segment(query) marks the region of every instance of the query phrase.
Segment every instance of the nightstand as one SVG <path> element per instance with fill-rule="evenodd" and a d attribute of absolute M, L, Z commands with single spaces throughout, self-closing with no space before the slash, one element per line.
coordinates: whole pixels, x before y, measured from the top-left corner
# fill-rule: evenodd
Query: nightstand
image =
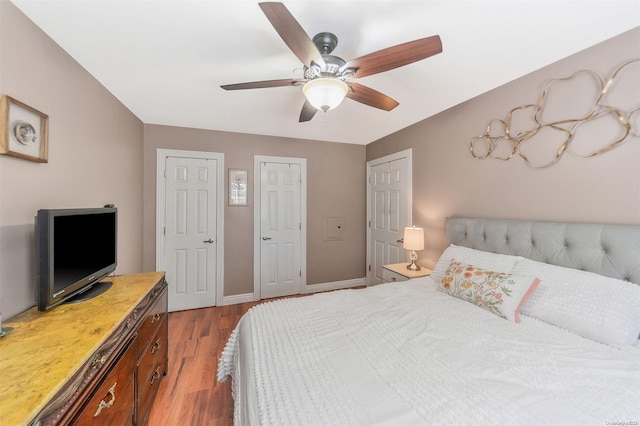
<path fill-rule="evenodd" d="M 420 271 L 412 271 L 406 268 L 408 264 L 409 266 L 409 262 L 402 262 L 404 263 L 388 264 L 382 266 L 383 278 L 383 283 L 406 281 L 411 279 L 416 278 L 427 276 L 431 274 L 433 270 L 422 267 Z"/>

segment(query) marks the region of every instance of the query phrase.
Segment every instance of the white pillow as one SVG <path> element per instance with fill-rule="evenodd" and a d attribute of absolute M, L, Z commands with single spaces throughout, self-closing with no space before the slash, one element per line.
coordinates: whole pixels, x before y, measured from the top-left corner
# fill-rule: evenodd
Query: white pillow
<path fill-rule="evenodd" d="M 465 263 L 473 265 L 479 268 L 509 273 L 511 272 L 514 266 L 521 257 L 516 256 L 492 253 L 478 250 L 466 247 L 451 244 L 443 253 L 436 264 L 431 275 L 432 280 L 433 278 L 438 284 L 444 276 L 452 260 L 455 259 Z"/>
<path fill-rule="evenodd" d="M 592 340 L 615 346 L 635 345 L 640 335 L 640 286 L 635 284 L 589 272 L 541 263 L 524 258 L 514 267 L 513 274 L 536 275 L 541 281 L 537 289 L 522 306 L 521 313 L 525 314 L 566 329 Z"/>

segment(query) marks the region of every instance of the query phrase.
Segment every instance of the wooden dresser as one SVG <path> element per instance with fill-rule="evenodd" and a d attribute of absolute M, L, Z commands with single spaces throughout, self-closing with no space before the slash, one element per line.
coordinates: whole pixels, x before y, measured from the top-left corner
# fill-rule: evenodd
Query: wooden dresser
<path fill-rule="evenodd" d="M 2 324 L 15 330 L 0 339 L 0 425 L 65 425 L 69 424 L 122 425 L 144 425 L 160 383 L 167 370 L 167 285 L 163 271 L 110 277 L 114 285 L 102 295 L 81 303 L 60 305 L 47 312 L 38 312 L 35 307 Z"/>

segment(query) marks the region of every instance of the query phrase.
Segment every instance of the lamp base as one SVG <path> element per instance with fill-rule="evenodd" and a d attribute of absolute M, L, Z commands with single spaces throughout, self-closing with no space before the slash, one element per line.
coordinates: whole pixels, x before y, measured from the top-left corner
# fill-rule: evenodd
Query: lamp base
<path fill-rule="evenodd" d="M 413 261 L 406 267 L 408 270 L 415 271 L 420 271 L 421 269 L 421 267 L 415 263 L 415 260 L 411 260 Z"/>

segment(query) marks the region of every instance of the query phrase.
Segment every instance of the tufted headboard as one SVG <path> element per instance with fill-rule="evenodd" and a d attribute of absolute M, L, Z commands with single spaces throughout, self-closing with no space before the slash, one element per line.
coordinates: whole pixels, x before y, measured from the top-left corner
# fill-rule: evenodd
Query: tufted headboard
<path fill-rule="evenodd" d="M 515 255 L 546 263 L 593 272 L 599 274 L 640 284 L 640 225 L 590 224 L 499 219 L 451 217 L 446 220 L 446 235 L 449 243 L 495 253 Z"/>

